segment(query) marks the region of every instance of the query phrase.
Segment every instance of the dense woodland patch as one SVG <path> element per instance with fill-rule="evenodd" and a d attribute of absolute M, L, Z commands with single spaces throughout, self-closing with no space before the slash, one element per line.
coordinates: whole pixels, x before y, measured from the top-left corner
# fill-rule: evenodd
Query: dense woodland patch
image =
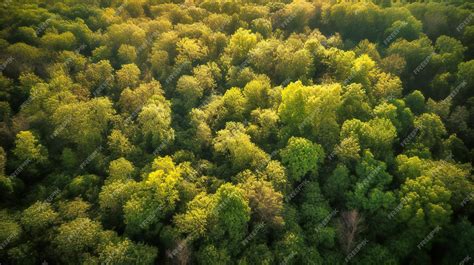
<path fill-rule="evenodd" d="M 420 3 L 392 4 L 388 1 L 338 4 L 334 1 L 248 1 L 214 0 L 179 2 L 152 0 L 52 0 L 6 1 L 0 11 L 0 263 L 5 264 L 259 264 L 469 264 L 474 254 L 474 181 L 471 170 L 474 153 L 474 4 L 461 1 L 446 3 Z"/>

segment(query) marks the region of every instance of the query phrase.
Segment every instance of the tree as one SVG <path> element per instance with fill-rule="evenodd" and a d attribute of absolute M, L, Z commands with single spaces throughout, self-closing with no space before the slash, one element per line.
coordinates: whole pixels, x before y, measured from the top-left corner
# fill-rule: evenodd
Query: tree
<path fill-rule="evenodd" d="M 77 102 L 63 105 L 57 108 L 52 118 L 53 122 L 56 127 L 55 133 L 71 142 L 83 147 L 86 152 L 91 152 L 100 144 L 102 137 L 106 130 L 109 122 L 113 117 L 115 113 L 110 100 L 106 98 L 94 98 L 89 101 L 83 102 Z"/>
<path fill-rule="evenodd" d="M 252 21 L 252 30 L 257 33 L 259 33 L 265 38 L 269 37 L 271 35 L 272 31 L 272 25 L 270 20 L 262 18 L 257 18 Z"/>
<path fill-rule="evenodd" d="M 195 196 L 191 201 L 187 203 L 186 208 L 186 212 L 182 214 L 177 214 L 174 218 L 178 231 L 182 233 L 186 233 L 190 234 L 191 238 L 202 236 L 204 236 L 209 229 L 210 217 L 214 208 L 216 207 L 216 201 L 213 196 L 211 196 L 203 192 Z"/>
<path fill-rule="evenodd" d="M 444 185 L 452 194 L 450 203 L 453 209 L 457 211 L 463 208 L 467 212 L 473 211 L 472 206 L 466 204 L 465 200 L 470 197 L 471 190 L 473 189 L 473 184 L 469 180 L 470 175 L 468 170 L 464 168 L 460 165 L 453 162 L 449 162 L 442 160 L 424 160 L 422 164 L 423 166 L 423 170 L 421 175 L 424 175 L 435 178 L 441 181 Z"/>
<path fill-rule="evenodd" d="M 88 215 L 88 211 L 90 210 L 91 204 L 88 203 L 79 198 L 75 198 L 74 200 L 70 201 L 59 202 L 58 213 L 64 220 L 71 221 L 77 218 L 86 218 Z"/>
<path fill-rule="evenodd" d="M 41 164 L 47 161 L 48 157 L 47 151 L 45 147 L 39 143 L 35 136 L 29 131 L 20 131 L 16 136 L 15 144 L 15 148 L 13 151 L 14 155 L 19 159 L 23 161 L 30 160 L 35 162 Z"/>
<path fill-rule="evenodd" d="M 203 62 L 208 54 L 208 48 L 198 40 L 194 39 L 190 39 L 185 37 L 178 41 L 177 46 L 177 50 L 178 54 L 175 61 L 179 64 L 186 63 L 184 62 L 196 63 Z"/>
<path fill-rule="evenodd" d="M 193 70 L 193 76 L 197 79 L 197 83 L 198 81 L 201 88 L 206 92 L 212 92 L 217 86 L 217 82 L 222 80 L 221 72 L 220 68 L 214 63 L 207 63 L 209 64 L 197 66 Z"/>
<path fill-rule="evenodd" d="M 58 214 L 54 211 L 50 203 L 44 202 L 36 202 L 22 212 L 20 222 L 24 229 L 32 235 L 39 236 L 44 233 L 45 230 L 51 228 L 56 222 L 58 218 Z"/>
<path fill-rule="evenodd" d="M 246 30 L 241 28 L 239 28 L 232 36 L 229 41 L 229 44 L 226 49 L 232 59 L 232 65 L 238 65 L 244 62 L 248 58 L 248 54 L 251 49 L 254 48 L 258 41 L 257 35 L 253 34 L 250 30 Z"/>
<path fill-rule="evenodd" d="M 103 89 L 111 86 L 110 83 L 113 79 L 113 68 L 108 60 L 100 60 L 99 62 L 88 65 L 85 71 L 79 73 L 77 78 L 79 82 L 85 86 L 96 96 L 101 94 Z M 103 92 L 109 92 L 108 90 Z"/>
<path fill-rule="evenodd" d="M 460 221 L 450 226 L 446 232 L 446 237 L 443 236 L 440 243 L 452 243 L 448 252 L 447 250 L 447 255 L 443 259 L 443 264 L 448 264 L 453 261 L 456 262 L 459 256 L 466 257 L 462 260 L 466 260 L 467 258 L 464 253 L 472 251 L 473 247 L 469 242 L 474 239 L 474 228 L 470 222 L 466 218 L 462 218 Z M 455 235 L 464 235 L 461 237 Z"/>
<path fill-rule="evenodd" d="M 254 264 L 258 263 L 265 264 L 271 264 L 274 260 L 274 256 L 269 248 L 266 244 L 254 244 L 250 246 L 249 246 L 242 255 L 243 256 L 238 262 L 241 264 Z"/>
<path fill-rule="evenodd" d="M 434 55 L 434 49 L 431 45 L 431 41 L 425 37 L 411 41 L 400 39 L 392 43 L 388 49 L 388 54 L 391 55 L 397 54 L 403 58 L 406 62 L 405 71 L 401 75 L 402 80 L 409 83 L 407 84 L 409 88 L 416 88 L 417 85 L 426 85 L 433 75 L 435 65 L 433 62 L 429 63 Z M 426 60 L 428 62 L 422 70 L 420 64 Z"/>
<path fill-rule="evenodd" d="M 230 248 L 235 249 L 245 236 L 247 223 L 250 219 L 250 209 L 247 201 L 244 195 L 244 191 L 240 188 L 229 183 L 221 185 L 214 195 L 209 195 L 202 193 L 195 197 L 192 201 L 188 203 L 186 213 L 176 215 L 175 221 L 180 231 L 186 233 L 191 233 L 191 238 L 202 237 L 208 233 L 210 240 L 217 242 L 221 242 L 225 241 Z"/>
<path fill-rule="evenodd" d="M 163 97 L 164 93 L 160 82 L 154 80 L 148 83 L 142 83 L 139 87 L 132 90 L 131 88 L 127 88 L 123 90 L 120 96 L 119 102 L 119 106 L 121 111 L 127 114 L 132 115 L 131 118 L 135 117 L 137 112 L 145 105 L 149 102 L 158 100 L 159 98 L 161 102 L 165 103 L 169 102 Z"/>
<path fill-rule="evenodd" d="M 329 200 L 333 202 L 340 202 L 345 203 L 346 194 L 349 190 L 350 186 L 352 183 L 348 168 L 342 164 L 338 164 L 332 173 L 327 179 L 323 187 L 324 193 Z"/>
<path fill-rule="evenodd" d="M 229 255 L 225 249 L 215 247 L 214 245 L 205 245 L 207 246 L 203 246 L 197 254 L 197 257 L 199 264 L 210 264 L 215 265 L 228 263 L 231 260 Z"/>
<path fill-rule="evenodd" d="M 367 250 L 360 254 L 362 255 L 361 256 L 359 260 L 357 256 L 357 258 L 361 263 L 373 265 L 382 263 L 389 264 L 397 264 L 399 263 L 398 259 L 395 254 L 391 252 L 388 248 L 382 245 L 378 244 L 370 244 L 369 242 L 368 246 L 364 247 Z"/>
<path fill-rule="evenodd" d="M 376 62 L 380 62 L 381 61 L 381 57 L 378 51 L 377 52 L 377 48 L 376 44 L 370 42 L 370 41 L 366 39 L 361 41 L 357 44 L 357 45 L 354 50 L 357 56 L 362 56 L 360 55 L 366 54 L 370 56 L 370 58 Z"/>
<path fill-rule="evenodd" d="M 344 91 L 341 97 L 341 103 L 337 111 L 338 117 L 338 121 L 342 121 L 349 120 L 355 118 L 364 121 L 368 120 L 371 116 L 371 112 L 372 112 L 370 103 L 368 102 L 368 98 L 365 91 L 360 84 L 351 84 L 344 88 Z"/>
<path fill-rule="evenodd" d="M 249 59 L 251 64 L 255 70 L 268 76 L 272 77 L 272 79 L 276 77 L 275 72 L 275 62 L 274 62 L 276 55 L 276 48 L 280 45 L 280 41 L 273 39 L 261 40 L 263 41 L 258 42 L 254 48 L 250 50 L 249 55 Z"/>
<path fill-rule="evenodd" d="M 269 107 L 269 95 L 271 87 L 270 80 L 267 78 L 263 78 L 258 80 L 253 80 L 246 85 L 243 90 L 243 93 L 247 100 L 248 109 L 251 110 L 258 108 L 265 108 Z"/>
<path fill-rule="evenodd" d="M 97 175 L 89 174 L 77 176 L 68 184 L 67 188 L 68 192 L 71 197 L 75 197 L 80 196 L 84 199 L 92 202 L 97 199 L 99 191 L 99 185 L 100 179 Z"/>
<path fill-rule="evenodd" d="M 10 215 L 6 211 L 2 210 L 0 213 L 0 238 L 1 242 L 8 242 L 7 244 L 3 244 L 2 246 L 2 250 L 6 248 L 8 243 L 9 244 L 15 244 L 20 241 L 19 240 L 23 233 L 23 231 L 21 225 L 15 220 L 14 216 Z"/>
<path fill-rule="evenodd" d="M 95 250 L 100 242 L 103 231 L 100 224 L 87 218 L 78 218 L 63 224 L 58 229 L 58 233 L 54 239 L 54 243 L 60 255 L 60 259 L 66 262 L 70 261 L 81 262 L 86 257 L 86 253 L 95 251 Z"/>
<path fill-rule="evenodd" d="M 124 227 L 123 217 L 124 213 L 123 208 L 126 203 L 132 196 L 132 195 L 138 191 L 139 185 L 137 182 L 133 181 L 124 182 L 120 181 L 115 181 L 106 184 L 102 186 L 99 194 L 99 198 L 98 202 L 102 216 L 104 220 L 104 224 L 114 225 Z"/>
<path fill-rule="evenodd" d="M 15 58 L 13 62 L 13 70 L 7 69 L 17 75 L 21 72 L 31 72 L 35 69 L 35 65 L 42 59 L 45 54 L 42 49 L 20 42 L 8 46 L 6 50 L 7 54 L 8 54 L 13 58 Z"/>
<path fill-rule="evenodd" d="M 401 135 L 404 136 L 409 135 L 411 129 L 412 131 L 414 117 L 410 109 L 406 107 L 404 101 L 400 100 L 393 100 L 392 103 L 383 103 L 375 107 L 374 112 L 376 117 L 388 119 L 395 127 L 397 131 L 397 135 Z"/>
<path fill-rule="evenodd" d="M 195 107 L 200 98 L 203 96 L 203 88 L 195 77 L 186 75 L 182 75 L 179 79 L 176 86 L 176 90 L 180 96 L 185 109 L 190 109 L 193 107 Z"/>
<path fill-rule="evenodd" d="M 389 73 L 394 74 L 398 76 L 405 70 L 406 64 L 406 60 L 401 56 L 397 54 L 393 54 L 387 56 L 381 60 L 380 65 L 381 69 Z"/>
<path fill-rule="evenodd" d="M 360 152 L 361 148 L 360 147 L 359 141 L 358 139 L 351 136 L 348 137 L 343 139 L 342 139 L 340 143 L 335 148 L 332 153 L 331 153 L 329 158 L 331 158 L 331 160 L 334 155 L 333 154 L 337 155 L 337 156 L 341 161 L 342 162 L 346 164 L 350 164 L 355 161 L 359 160 L 360 156 Z"/>
<path fill-rule="evenodd" d="M 385 118 L 376 118 L 366 122 L 362 122 L 356 119 L 346 120 L 342 126 L 341 131 L 341 139 L 352 137 L 357 139 L 362 148 L 370 148 L 374 155 L 381 158 L 383 157 L 387 158 L 385 155 L 386 150 L 391 150 L 394 141 L 396 137 L 396 128 L 392 125 L 391 121 Z"/>
<path fill-rule="evenodd" d="M 256 143 L 262 146 L 266 147 L 272 144 L 278 138 L 279 120 L 278 114 L 274 110 L 270 109 L 263 109 L 257 108 L 251 112 L 251 124 L 248 125 L 247 130 L 248 133 L 254 141 Z"/>
<path fill-rule="evenodd" d="M 0 198 L 2 198 L 2 199 L 13 192 L 13 183 L 11 179 L 6 176 L 5 175 L 5 167 L 7 160 L 6 153 L 2 147 L 0 147 L 0 190 L 3 194 Z"/>
<path fill-rule="evenodd" d="M 471 162 L 474 157 L 474 35 L 472 4 L 459 0 L 452 4 L 445 1 L 354 1 L 326 1 L 142 0 L 124 1 L 112 0 L 22 1 L 4 0 L 0 13 L 0 97 L 0 262 L 7 264 L 196 264 L 347 264 L 467 264 L 473 252 L 474 181 Z"/>
<path fill-rule="evenodd" d="M 340 233 L 339 236 L 341 244 L 345 253 L 348 254 L 353 248 L 358 239 L 359 234 L 362 232 L 364 219 L 361 215 L 357 210 L 344 211 L 346 212 L 341 213 L 339 224 L 340 230 L 339 228 Z"/>
<path fill-rule="evenodd" d="M 216 201 L 215 207 L 212 212 L 211 219 L 214 226 L 209 230 L 210 236 L 216 242 L 227 240 L 230 249 L 234 249 L 246 235 L 247 224 L 250 219 L 250 209 L 248 200 L 245 198 L 243 190 L 230 184 L 222 184 L 216 192 L 214 196 Z"/>
<path fill-rule="evenodd" d="M 280 44 L 277 48 L 275 52 L 276 57 L 275 74 L 279 77 L 277 81 L 282 82 L 286 79 L 282 77 L 285 77 L 291 80 L 304 80 L 311 75 L 312 68 L 311 67 L 312 60 L 309 52 L 305 49 L 299 49 L 293 46 L 291 42 L 287 41 L 286 45 Z"/>
<path fill-rule="evenodd" d="M 414 179 L 407 179 L 400 189 L 400 196 L 404 202 L 399 215 L 401 221 L 405 222 L 414 229 L 423 229 L 424 231 L 435 228 L 437 226 L 441 226 L 447 223 L 452 213 L 451 207 L 449 203 L 451 196 L 451 192 L 447 190 L 443 183 L 435 178 L 426 176 L 420 176 Z"/>
<path fill-rule="evenodd" d="M 135 169 L 132 163 L 124 158 L 122 157 L 120 158 L 110 162 L 109 167 L 109 176 L 108 180 L 111 181 L 125 181 L 130 179 L 133 177 L 133 173 Z"/>
<path fill-rule="evenodd" d="M 121 64 L 131 64 L 135 62 L 137 58 L 137 55 L 135 47 L 130 45 L 122 44 L 124 45 L 121 45 L 117 52 L 117 55 L 119 60 Z"/>
<path fill-rule="evenodd" d="M 385 37 L 384 44 L 387 43 L 387 44 L 394 39 L 402 38 L 410 41 L 414 40 L 418 38 L 422 32 L 422 28 L 423 24 L 412 16 L 403 21 L 399 20 L 393 22 L 391 26 L 385 31 Z M 393 34 L 396 33 L 396 35 Z"/>
<path fill-rule="evenodd" d="M 423 171 L 423 161 L 418 157 L 417 156 L 409 157 L 405 155 L 399 155 L 398 157 L 397 155 L 395 162 L 396 162 L 397 170 L 397 175 L 402 184 L 406 179 L 413 179 L 417 177 L 422 176 L 421 175 Z"/>
<path fill-rule="evenodd" d="M 287 178 L 286 174 L 285 169 L 281 163 L 277 160 L 270 160 L 266 165 L 262 173 L 263 173 L 263 178 L 268 181 L 272 183 L 273 186 L 276 190 L 281 191 L 286 187 L 287 182 Z"/>
<path fill-rule="evenodd" d="M 233 87 L 225 92 L 222 98 L 222 104 L 225 110 L 223 119 L 227 121 L 237 121 L 242 120 L 247 102 L 241 90 L 237 87 Z"/>
<path fill-rule="evenodd" d="M 65 32 L 60 34 L 52 33 L 47 33 L 41 37 L 40 41 L 42 46 L 43 46 L 48 49 L 55 51 L 64 50 L 72 50 L 76 45 L 76 39 L 73 33 L 69 32 Z"/>
<path fill-rule="evenodd" d="M 158 254 L 158 250 L 154 247 L 142 244 L 136 244 L 129 240 L 126 239 L 116 243 L 111 243 L 107 244 L 99 254 L 99 261 L 102 263 L 120 264 L 123 265 L 132 263 L 135 264 L 153 264 Z"/>
<path fill-rule="evenodd" d="M 167 146 L 173 141 L 174 137 L 174 131 L 171 127 L 171 114 L 170 103 L 163 96 L 159 95 L 155 95 L 148 101 L 150 102 L 141 109 L 138 115 L 138 122 L 142 131 L 142 133 L 152 147 L 156 148 L 160 146 Z"/>
<path fill-rule="evenodd" d="M 422 93 L 418 90 L 416 90 L 409 94 L 405 97 L 405 101 L 407 105 L 412 111 L 414 114 L 419 115 L 423 113 L 425 109 L 425 98 Z"/>
<path fill-rule="evenodd" d="M 251 141 L 250 136 L 246 134 L 243 125 L 239 123 L 230 122 L 226 124 L 226 128 L 217 132 L 217 136 L 213 139 L 213 146 L 216 156 L 223 156 L 224 162 L 228 162 L 233 170 L 238 171 L 248 168 L 255 168 L 260 166 L 269 161 L 269 156 Z"/>
<path fill-rule="evenodd" d="M 446 130 L 439 116 L 435 114 L 429 113 L 425 113 L 420 116 L 415 118 L 414 122 L 414 126 L 419 129 L 420 133 L 417 136 L 417 141 L 421 143 L 425 146 L 429 148 L 433 148 L 437 143 L 441 142 L 441 138 L 446 134 Z"/>
<path fill-rule="evenodd" d="M 178 188 L 178 184 L 182 181 L 180 168 L 176 167 L 170 157 L 159 158 L 154 159 L 152 168 L 154 170 L 146 176 L 145 180 L 139 183 L 137 190 L 124 205 L 124 215 L 127 233 L 131 235 L 139 235 L 141 231 L 149 229 L 168 213 L 173 211 L 180 196 Z"/>
<path fill-rule="evenodd" d="M 252 219 L 258 222 L 262 222 L 270 224 L 276 226 L 282 225 L 284 221 L 282 216 L 283 204 L 283 195 L 279 192 L 275 191 L 271 183 L 267 181 L 261 180 L 256 179 L 251 177 L 245 181 L 247 182 L 240 184 L 241 188 L 245 191 L 245 194 L 248 199 L 250 208 L 254 217 Z"/>
<path fill-rule="evenodd" d="M 365 151 L 361 159 L 356 166 L 356 179 L 353 191 L 351 191 L 347 194 L 349 207 L 353 209 L 358 209 L 365 214 L 372 217 L 371 219 L 377 219 L 372 215 L 378 215 L 381 211 L 385 211 L 391 208 L 395 201 L 395 197 L 392 191 L 387 191 L 392 181 L 392 176 L 386 171 L 387 167 L 385 163 L 380 161 L 375 160 L 373 155 L 369 151 Z"/>
<path fill-rule="evenodd" d="M 278 109 L 279 116 L 284 126 L 281 133 L 283 137 L 300 136 L 308 134 L 312 135 L 319 142 L 323 144 L 326 149 L 330 148 L 336 143 L 339 129 L 337 123 L 336 111 L 339 107 L 340 101 L 340 92 L 341 88 L 339 84 L 305 87 L 300 81 L 289 84 L 282 92 L 282 99 Z"/>
<path fill-rule="evenodd" d="M 457 68 L 457 67 L 463 60 L 466 49 L 459 40 L 446 36 L 439 36 L 436 40 L 435 45 L 435 49 L 441 58 L 441 60 L 443 63 L 443 68 L 450 72 L 454 72 Z"/>
<path fill-rule="evenodd" d="M 458 70 L 457 75 L 459 83 L 459 89 L 458 93 L 457 98 L 466 99 L 470 97 L 474 96 L 472 92 L 472 83 L 474 80 L 472 76 L 473 76 L 474 70 L 474 60 L 470 60 L 470 61 L 460 63 L 458 66 Z"/>
<path fill-rule="evenodd" d="M 117 84 L 117 85 L 121 92 L 121 90 L 127 87 L 136 88 L 134 87 L 138 84 L 140 77 L 140 70 L 135 64 L 131 63 L 132 64 L 126 64 L 122 65 L 122 68 L 116 72 Z"/>
<path fill-rule="evenodd" d="M 335 245 L 336 230 L 330 223 L 331 219 L 337 215 L 339 211 L 331 209 L 326 199 L 322 195 L 318 182 L 309 182 L 304 187 L 302 191 L 302 204 L 300 207 L 303 232 L 305 230 L 305 239 L 316 245 L 332 248 Z"/>
<path fill-rule="evenodd" d="M 344 77 L 344 83 L 360 83 L 365 88 L 370 91 L 371 83 L 370 79 L 374 76 L 376 64 L 367 54 L 363 54 L 355 59 L 351 68 L 351 74 Z M 383 90 L 386 89 L 382 86 L 386 85 L 382 83 L 381 87 L 376 90 Z M 388 75 L 382 73 L 382 79 L 384 76 L 387 80 Z M 383 78 L 382 81 L 386 81 Z M 371 93 L 375 94 L 374 91 Z M 374 101 L 374 99 L 371 100 Z"/>
<path fill-rule="evenodd" d="M 130 143 L 129 139 L 119 130 L 112 130 L 112 131 L 108 137 L 108 148 L 112 155 L 116 157 L 125 156 L 130 155 L 133 150 L 134 146 Z"/>
<path fill-rule="evenodd" d="M 308 173 L 317 174 L 319 169 L 319 165 L 322 161 L 324 157 L 324 151 L 320 145 L 312 143 L 312 142 L 303 138 L 293 137 L 289 139 L 286 147 L 282 151 L 281 149 L 280 155 L 282 159 L 282 162 L 286 167 L 293 183 L 300 181 L 302 177 Z"/>
<path fill-rule="evenodd" d="M 373 93 L 373 97 L 380 102 L 384 100 L 388 100 L 398 98 L 402 95 L 402 84 L 399 78 L 390 74 L 381 73 L 375 85 Z"/>
<path fill-rule="evenodd" d="M 105 39 L 105 43 L 109 46 L 114 50 L 118 49 L 121 45 L 125 44 L 133 46 L 138 47 L 144 43 L 146 38 L 146 32 L 138 26 L 134 24 L 130 23 L 123 23 L 121 24 L 114 24 L 109 27 L 106 34 Z"/>

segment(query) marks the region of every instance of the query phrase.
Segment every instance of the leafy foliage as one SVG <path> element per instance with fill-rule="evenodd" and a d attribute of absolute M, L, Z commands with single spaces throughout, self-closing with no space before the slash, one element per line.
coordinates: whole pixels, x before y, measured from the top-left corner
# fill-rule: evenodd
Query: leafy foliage
<path fill-rule="evenodd" d="M 304 1 L 213 1 L 100 0 L 14 1 L 3 1 L 0 16 L 0 260 L 4 264 L 262 264 L 464 264 L 473 252 L 474 180 L 472 176 L 474 149 L 474 27 L 471 23 L 474 4 L 464 1 Z"/>

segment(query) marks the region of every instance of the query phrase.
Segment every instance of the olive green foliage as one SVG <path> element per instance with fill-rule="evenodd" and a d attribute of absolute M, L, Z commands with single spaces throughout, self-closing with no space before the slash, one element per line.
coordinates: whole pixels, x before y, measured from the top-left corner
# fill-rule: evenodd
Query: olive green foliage
<path fill-rule="evenodd" d="M 318 0 L 260 1 L 224 0 L 166 1 L 150 0 L 4 0 L 0 6 L 0 264 L 237 264 L 469 264 L 474 253 L 474 183 L 472 163 L 474 156 L 474 4 L 469 1 L 396 1 L 384 0 L 348 1 Z"/>

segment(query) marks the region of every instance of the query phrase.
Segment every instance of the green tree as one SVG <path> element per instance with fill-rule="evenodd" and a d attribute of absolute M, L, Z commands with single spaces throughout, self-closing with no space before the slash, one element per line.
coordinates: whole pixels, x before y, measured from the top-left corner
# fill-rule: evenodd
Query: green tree
<path fill-rule="evenodd" d="M 353 191 L 348 193 L 348 205 L 354 209 L 359 209 L 371 215 L 376 214 L 381 211 L 389 209 L 394 205 L 395 199 L 393 192 L 387 191 L 392 181 L 392 176 L 386 171 L 387 167 L 385 163 L 380 161 L 375 160 L 373 155 L 369 151 L 365 151 L 360 161 L 356 166 L 356 182 Z"/>
<path fill-rule="evenodd" d="M 42 46 L 43 46 L 48 49 L 55 51 L 66 50 L 72 50 L 76 45 L 76 39 L 73 33 L 69 32 L 65 32 L 60 34 L 52 33 L 47 33 L 41 37 L 40 41 Z"/>
<path fill-rule="evenodd" d="M 124 215 L 127 232 L 132 235 L 137 235 L 143 230 L 148 229 L 155 224 L 168 213 L 173 211 L 180 196 L 178 188 L 178 184 L 182 181 L 180 168 L 176 167 L 170 157 L 158 158 L 154 160 L 152 168 L 155 170 L 149 173 L 143 181 L 138 184 L 138 189 L 124 205 Z"/>
<path fill-rule="evenodd" d="M 174 131 L 171 127 L 171 114 L 170 103 L 163 96 L 159 95 L 155 95 L 150 99 L 148 104 L 144 106 L 141 109 L 138 115 L 138 122 L 140 126 L 142 133 L 151 146 L 154 148 L 161 146 L 163 147 L 169 145 L 173 141 L 174 137 Z M 133 118 L 133 114 L 129 117 Z"/>
<path fill-rule="evenodd" d="M 303 138 L 293 137 L 289 139 L 286 147 L 280 151 L 280 155 L 282 159 L 282 163 L 285 165 L 288 170 L 292 182 L 295 183 L 299 181 L 308 173 L 317 174 L 319 169 L 319 165 L 322 161 L 324 157 L 324 150 L 320 145 L 312 143 L 312 142 Z"/>
<path fill-rule="evenodd" d="M 232 169 L 238 171 L 248 168 L 255 168 L 269 161 L 269 156 L 251 141 L 250 136 L 245 133 L 244 126 L 240 123 L 230 122 L 226 124 L 226 128 L 217 132 L 217 136 L 213 139 L 213 147 L 216 155 L 221 156 L 226 160 L 223 161 L 230 163 Z"/>
<path fill-rule="evenodd" d="M 249 205 L 252 211 L 253 220 L 256 222 L 262 222 L 277 226 L 282 225 L 284 221 L 282 216 L 283 204 L 283 195 L 279 192 L 274 190 L 272 183 L 264 180 L 258 180 L 252 177 L 248 179 L 241 185 L 249 202 Z"/>
<path fill-rule="evenodd" d="M 258 108 L 265 108 L 269 107 L 270 90 L 271 88 L 270 80 L 266 78 L 263 78 L 258 80 L 253 80 L 246 85 L 243 90 L 243 93 L 247 100 L 248 109 L 251 110 Z"/>
<path fill-rule="evenodd" d="M 121 45 L 117 52 L 117 55 L 119 60 L 121 64 L 131 64 L 135 62 L 137 58 L 137 53 L 135 47 L 130 45 L 122 44 L 124 45 Z"/>
<path fill-rule="evenodd" d="M 257 35 L 251 33 L 251 31 L 240 28 L 233 34 L 229 41 L 229 44 L 226 49 L 232 59 L 232 64 L 237 65 L 241 64 L 248 58 L 248 54 L 251 49 L 254 48 L 258 41 Z"/>
<path fill-rule="evenodd" d="M 31 160 L 36 163 L 43 163 L 47 161 L 48 157 L 48 153 L 45 147 L 39 143 L 36 137 L 29 131 L 21 131 L 16 135 L 15 146 L 13 152 L 16 157 L 22 161 L 27 160 Z"/>
<path fill-rule="evenodd" d="M 99 254 L 99 261 L 102 263 L 119 264 L 123 265 L 128 264 L 153 264 L 158 254 L 158 250 L 154 247 L 142 244 L 137 244 L 127 239 L 126 239 L 116 243 L 112 243 L 107 244 Z"/>
<path fill-rule="evenodd" d="M 23 211 L 20 220 L 20 222 L 26 231 L 27 231 L 33 235 L 40 236 L 47 229 L 51 228 L 56 222 L 58 218 L 58 214 L 55 212 L 50 203 L 44 202 L 40 202 L 38 201 Z"/>
<path fill-rule="evenodd" d="M 228 183 L 221 185 L 214 195 L 209 195 L 202 193 L 195 197 L 192 201 L 188 203 L 186 213 L 176 215 L 175 220 L 179 231 L 192 234 L 192 238 L 205 236 L 207 232 L 211 241 L 218 242 L 225 242 L 230 247 L 235 249 L 243 238 L 245 237 L 247 224 L 250 219 L 250 209 L 247 200 L 244 195 L 244 191 L 240 188 Z"/>
<path fill-rule="evenodd" d="M 401 220 L 405 220 L 416 227 L 421 227 L 425 226 L 432 227 L 436 225 L 441 225 L 447 222 L 452 211 L 448 202 L 451 196 L 451 192 L 445 188 L 442 182 L 432 177 L 421 176 L 414 179 L 407 179 L 401 190 L 401 195 L 407 202 L 403 207 L 400 216 Z"/>
<path fill-rule="evenodd" d="M 418 115 L 422 114 L 424 112 L 425 108 L 425 98 L 422 93 L 418 90 L 416 90 L 409 94 L 405 97 L 405 101 L 407 105 L 412 111 L 414 113 Z"/>
<path fill-rule="evenodd" d="M 386 157 L 386 150 L 392 150 L 392 145 L 396 137 L 396 128 L 392 124 L 390 120 L 385 118 L 376 118 L 366 122 L 362 122 L 356 119 L 346 120 L 342 126 L 341 131 L 341 139 L 352 137 L 356 138 L 362 148 L 370 148 L 370 149 L 376 157 Z"/>
<path fill-rule="evenodd" d="M 429 113 L 425 113 L 420 116 L 415 118 L 414 122 L 414 126 L 419 129 L 420 133 L 417 136 L 417 141 L 421 143 L 425 146 L 429 148 L 433 148 L 436 144 L 441 142 L 441 138 L 446 134 L 446 130 L 444 125 L 439 116 L 435 114 Z"/>
<path fill-rule="evenodd" d="M 89 101 L 83 102 L 77 102 L 60 106 L 55 112 L 52 118 L 54 125 L 56 126 L 55 133 L 71 142 L 83 147 L 84 150 L 91 152 L 100 144 L 102 137 L 108 126 L 109 121 L 113 118 L 115 111 L 112 106 L 112 102 L 106 98 L 94 98 Z"/>
<path fill-rule="evenodd" d="M 109 151 L 111 152 L 113 156 L 117 157 L 130 155 L 134 148 L 134 147 L 130 142 L 128 138 L 119 130 L 112 130 L 112 131 L 108 137 L 108 143 L 107 141 Z"/>
<path fill-rule="evenodd" d="M 122 65 L 122 68 L 116 72 L 116 79 L 118 88 L 121 90 L 127 87 L 135 88 L 138 83 L 139 83 L 140 77 L 140 70 L 135 64 L 131 63 L 132 64 L 126 64 Z"/>
<path fill-rule="evenodd" d="M 83 261 L 87 254 L 95 251 L 101 240 L 101 235 L 103 232 L 101 225 L 97 222 L 93 221 L 88 218 L 78 218 L 63 224 L 58 229 L 58 233 L 53 240 L 54 244 L 57 248 L 58 254 L 60 254 L 60 259 L 64 262 L 79 262 Z"/>
<path fill-rule="evenodd" d="M 108 180 L 111 181 L 125 181 L 132 178 L 133 177 L 133 173 L 135 169 L 132 163 L 124 158 L 122 156 L 121 158 L 111 161 L 109 165 L 109 176 Z"/>
<path fill-rule="evenodd" d="M 176 86 L 176 90 L 179 94 L 183 105 L 186 109 L 190 109 L 196 106 L 200 99 L 203 95 L 203 88 L 200 83 L 198 79 L 192 76 L 184 75 L 179 78 Z"/>

